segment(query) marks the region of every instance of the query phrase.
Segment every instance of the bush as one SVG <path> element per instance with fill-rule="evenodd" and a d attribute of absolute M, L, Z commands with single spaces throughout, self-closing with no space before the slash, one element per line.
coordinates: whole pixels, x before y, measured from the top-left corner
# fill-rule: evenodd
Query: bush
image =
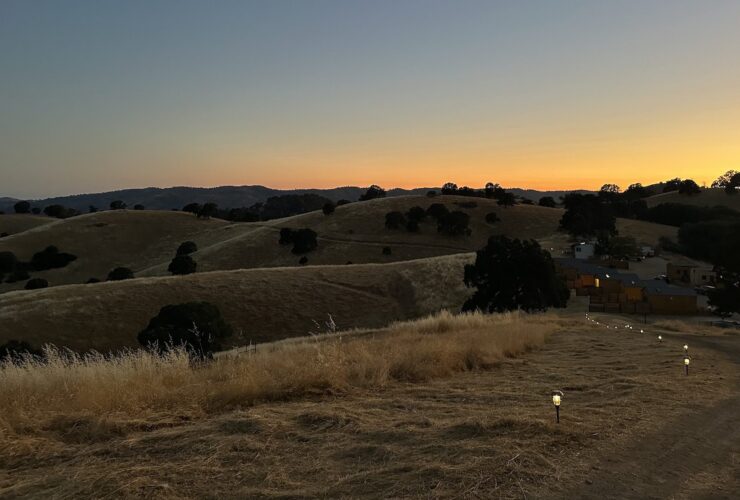
<path fill-rule="evenodd" d="M 539 203 L 538 201 L 539 206 L 551 208 L 555 208 L 557 204 L 553 197 L 549 196 L 545 196 L 545 197 L 540 198 Z"/>
<path fill-rule="evenodd" d="M 700 194 L 702 189 L 698 186 L 696 182 L 690 179 L 686 179 L 681 182 L 678 189 L 679 194 L 687 195 L 691 196 L 692 195 Z"/>
<path fill-rule="evenodd" d="M 187 255 L 192 254 L 198 250 L 196 243 L 192 241 L 186 241 L 181 243 L 178 248 L 176 252 L 176 256 Z"/>
<path fill-rule="evenodd" d="M 471 235 L 471 229 L 467 226 L 469 225 L 470 217 L 467 213 L 459 211 L 454 211 L 449 213 L 438 221 L 438 232 L 439 232 L 452 236 Z"/>
<path fill-rule="evenodd" d="M 43 251 L 35 253 L 30 261 L 30 265 L 33 270 L 39 271 L 65 267 L 69 263 L 76 260 L 77 256 L 67 253 L 59 252 L 58 248 L 54 246 L 48 246 Z"/>
<path fill-rule="evenodd" d="M 46 288 L 48 287 L 48 280 L 41 278 L 33 278 L 28 281 L 24 287 L 26 290 L 30 290 Z"/>
<path fill-rule="evenodd" d="M 168 267 L 168 271 L 173 275 L 184 275 L 191 274 L 196 272 L 197 264 L 190 255 L 178 255 L 173 258 Z"/>
<path fill-rule="evenodd" d="M 10 273 L 6 280 L 6 283 L 16 283 L 16 282 L 28 280 L 30 276 L 26 269 L 16 269 Z"/>
<path fill-rule="evenodd" d="M 191 302 L 180 304 L 163 306 L 155 317 L 150 320 L 148 326 L 137 335 L 139 343 L 158 352 L 163 353 L 174 347 L 184 346 L 190 354 L 201 359 L 211 356 L 214 351 L 222 348 L 221 341 L 232 335 L 232 327 L 222 318 L 221 313 L 217 306 L 206 302 Z"/>
<path fill-rule="evenodd" d="M 308 263 L 308 258 L 305 256 L 304 256 L 299 259 L 299 263 L 300 265 L 304 265 Z"/>
<path fill-rule="evenodd" d="M 0 274 L 10 273 L 15 270 L 18 264 L 18 260 L 14 253 L 9 251 L 0 251 Z"/>
<path fill-rule="evenodd" d="M 15 213 L 20 214 L 26 214 L 30 213 L 31 209 L 31 205 L 30 202 L 26 201 L 20 201 L 14 204 L 14 209 Z"/>
<path fill-rule="evenodd" d="M 182 211 L 185 212 L 196 214 L 196 215 L 201 211 L 202 207 L 200 204 L 196 203 L 189 203 L 182 208 Z"/>
<path fill-rule="evenodd" d="M 388 256 L 392 254 L 392 252 L 391 248 L 386 246 L 387 247 L 383 247 L 382 252 L 383 255 Z"/>
<path fill-rule="evenodd" d="M 426 210 L 419 206 L 414 206 L 407 211 L 406 216 L 409 221 L 416 221 L 417 223 L 422 221 L 426 218 L 427 214 Z"/>
<path fill-rule="evenodd" d="M 204 204 L 200 209 L 197 214 L 198 218 L 205 218 L 207 219 L 218 214 L 218 204 L 210 202 Z"/>
<path fill-rule="evenodd" d="M 445 205 L 441 203 L 433 203 L 427 208 L 426 214 L 438 221 L 449 213 L 449 211 Z"/>
<path fill-rule="evenodd" d="M 109 281 L 119 281 L 134 278 L 134 274 L 132 270 L 128 268 L 124 267 L 117 267 L 109 272 L 107 279 Z"/>
<path fill-rule="evenodd" d="M 37 349 L 32 348 L 31 345 L 24 341 L 10 340 L 4 344 L 0 345 L 0 363 L 7 362 L 22 362 L 29 357 L 37 358 L 37 360 L 43 358 L 43 352 Z"/>
<path fill-rule="evenodd" d="M 385 227 L 389 229 L 398 229 L 402 227 L 406 224 L 406 220 L 403 214 L 399 211 L 388 212 L 385 216 Z"/>
<path fill-rule="evenodd" d="M 322 208 L 322 212 L 326 215 L 330 215 L 334 213 L 335 209 L 335 205 L 333 203 L 329 202 L 324 204 Z"/>
<path fill-rule="evenodd" d="M 498 196 L 497 200 L 497 204 L 506 208 L 512 206 L 516 205 L 516 198 L 514 194 L 509 192 L 505 192 Z"/>
<path fill-rule="evenodd" d="M 294 230 L 289 228 L 281 228 L 280 233 L 279 244 L 284 245 L 292 244 L 294 236 Z"/>
<path fill-rule="evenodd" d="M 121 210 L 127 208 L 127 204 L 120 200 L 115 200 L 110 203 L 110 209 L 113 210 Z"/>
<path fill-rule="evenodd" d="M 500 312 L 519 309 L 530 311 L 545 310 L 549 307 L 565 307 L 570 294 L 563 280 L 556 272 L 553 260 L 548 252 L 542 249 L 535 240 L 522 241 L 501 236 L 492 236 L 485 247 L 477 252 L 475 264 L 465 266 L 464 281 L 467 287 L 477 288 L 472 297 L 466 301 L 463 307 L 464 311 Z"/>
<path fill-rule="evenodd" d="M 135 204 L 134 206 L 134 210 L 145 210 L 145 206 L 141 204 Z"/>
<path fill-rule="evenodd" d="M 414 233 L 419 232 L 420 228 L 419 223 L 417 220 L 408 220 L 406 224 L 406 228 L 408 232 Z"/>
<path fill-rule="evenodd" d="M 317 233 L 310 229 L 305 228 L 294 231 L 292 238 L 293 245 L 292 253 L 299 254 L 307 253 L 317 248 Z"/>
<path fill-rule="evenodd" d="M 491 224 L 493 224 L 500 221 L 499 217 L 498 216 L 495 212 L 491 212 L 487 214 L 486 213 L 485 219 L 486 223 Z"/>
<path fill-rule="evenodd" d="M 9 234 L 8 232 L 3 232 L 1 233 L 0 234 L 0 238 L 6 237 L 10 235 Z"/>
<path fill-rule="evenodd" d="M 59 204 L 56 204 L 45 207 L 43 211 L 46 215 L 51 217 L 63 219 L 79 215 L 78 211 L 73 209 L 69 209 Z"/>

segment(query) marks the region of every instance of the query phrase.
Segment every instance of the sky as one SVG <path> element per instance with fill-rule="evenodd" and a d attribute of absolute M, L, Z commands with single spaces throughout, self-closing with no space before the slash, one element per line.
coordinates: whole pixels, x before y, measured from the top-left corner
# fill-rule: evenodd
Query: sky
<path fill-rule="evenodd" d="M 174 0 L 0 0 L 0 196 L 39 197 L 136 187 L 185 185 L 200 186 L 259 184 L 280 188 L 381 184 L 385 187 L 438 186 L 447 181 L 478 187 L 489 181 L 507 186 L 541 189 L 596 189 L 605 183 L 650 183 L 678 176 L 708 183 L 727 170 L 740 168 L 740 1 L 703 0 L 623 1 L 324 0 L 206 1 Z"/>

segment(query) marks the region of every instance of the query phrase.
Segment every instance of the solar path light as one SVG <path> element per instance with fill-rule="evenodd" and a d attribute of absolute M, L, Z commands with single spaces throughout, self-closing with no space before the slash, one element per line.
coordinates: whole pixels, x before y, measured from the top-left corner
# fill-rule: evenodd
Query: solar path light
<path fill-rule="evenodd" d="M 687 354 L 684 358 L 685 374 L 687 377 L 689 373 L 690 358 Z"/>
<path fill-rule="evenodd" d="M 658 341 L 661 342 L 662 342 L 662 335 L 658 335 Z"/>
<path fill-rule="evenodd" d="M 559 411 L 561 403 L 561 399 L 563 395 L 563 392 L 559 390 L 554 390 L 556 391 L 552 391 L 552 401 L 555 407 L 556 411 L 556 423 L 559 423 Z"/>
<path fill-rule="evenodd" d="M 684 344 L 683 348 L 685 353 L 687 354 L 688 352 L 688 345 L 686 344 Z"/>

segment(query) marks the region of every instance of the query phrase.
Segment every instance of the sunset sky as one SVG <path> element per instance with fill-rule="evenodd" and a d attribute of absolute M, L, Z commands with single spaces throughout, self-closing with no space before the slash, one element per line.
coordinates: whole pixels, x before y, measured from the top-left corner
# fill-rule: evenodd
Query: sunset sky
<path fill-rule="evenodd" d="M 385 187 L 436 186 L 448 181 L 479 187 L 489 180 L 506 186 L 542 189 L 597 188 L 606 182 L 645 184 L 678 176 L 709 183 L 725 170 L 740 169 L 740 1 L 479 1 L 329 0 L 201 1 L 109 0 L 75 1 L 1 0 L 0 5 L 0 196 L 37 197 L 145 186 L 259 184 L 282 188 L 380 184 Z"/>

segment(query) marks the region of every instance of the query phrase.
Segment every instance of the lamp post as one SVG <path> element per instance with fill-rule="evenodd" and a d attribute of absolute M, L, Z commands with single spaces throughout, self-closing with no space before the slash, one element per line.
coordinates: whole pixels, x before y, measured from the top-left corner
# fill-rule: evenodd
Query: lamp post
<path fill-rule="evenodd" d="M 556 411 L 556 423 L 559 423 L 559 412 L 561 401 L 562 395 L 563 397 L 563 392 L 559 390 L 556 390 L 552 392 L 552 401 L 555 407 Z"/>
<path fill-rule="evenodd" d="M 688 352 L 688 345 L 686 344 L 684 344 L 683 349 L 684 349 L 684 353 L 687 354 Z"/>
<path fill-rule="evenodd" d="M 658 335 L 658 341 L 661 342 L 662 342 L 662 336 L 660 335 Z"/>
<path fill-rule="evenodd" d="M 689 373 L 690 358 L 687 354 L 684 358 L 685 374 L 687 377 Z"/>

